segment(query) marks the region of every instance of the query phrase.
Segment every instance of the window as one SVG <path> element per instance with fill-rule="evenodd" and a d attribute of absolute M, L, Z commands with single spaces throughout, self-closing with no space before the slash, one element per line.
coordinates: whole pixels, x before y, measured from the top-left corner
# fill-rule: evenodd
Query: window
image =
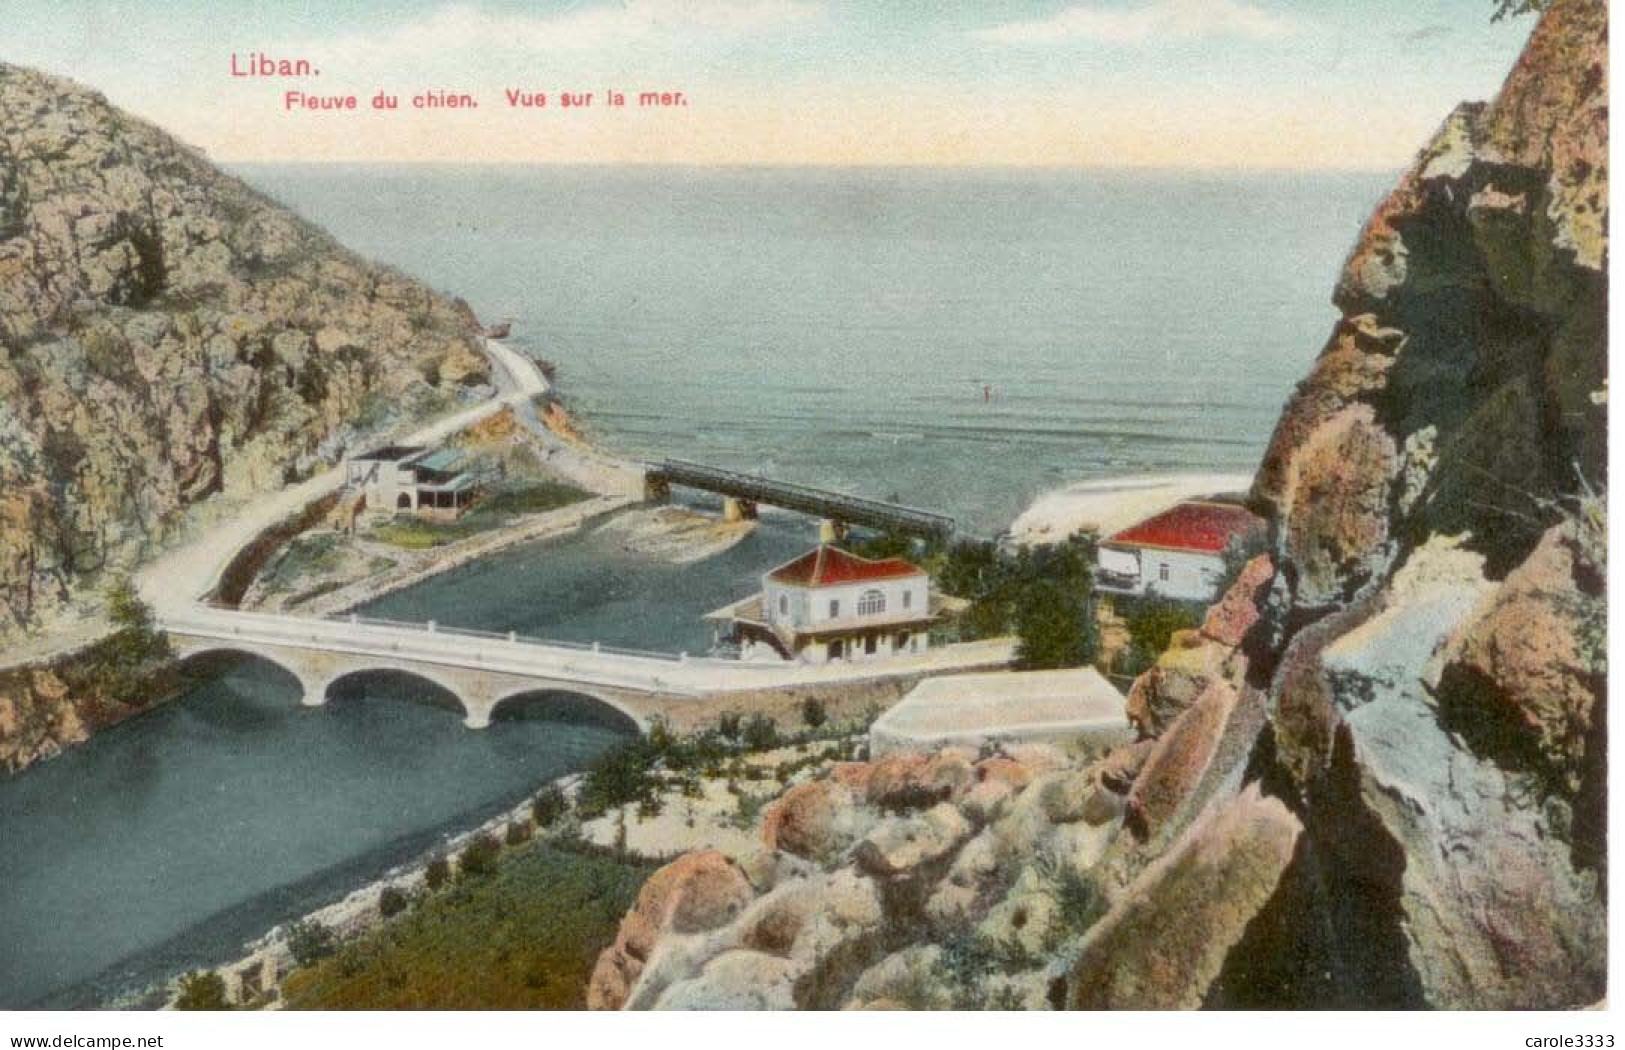
<path fill-rule="evenodd" d="M 895 647 L 898 651 L 905 650 L 909 647 L 910 637 L 910 633 L 906 631 L 897 633 Z"/>
<path fill-rule="evenodd" d="M 911 608 L 912 590 L 905 589 L 902 593 L 902 608 L 906 610 Z"/>
<path fill-rule="evenodd" d="M 1159 580 L 1165 582 L 1169 580 L 1169 567 L 1166 563 L 1159 565 Z"/>
<path fill-rule="evenodd" d="M 864 637 L 864 650 L 866 655 L 872 655 L 876 653 L 877 649 L 877 640 L 876 636 L 871 634 Z"/>
<path fill-rule="evenodd" d="M 885 611 L 885 596 L 883 592 L 877 589 L 872 589 L 864 592 L 859 598 L 857 606 L 857 613 L 861 616 L 874 615 Z"/>
<path fill-rule="evenodd" d="M 400 493 L 397 499 L 397 509 L 410 509 L 412 506 L 412 498 L 410 494 L 406 493 Z"/>
<path fill-rule="evenodd" d="M 778 601 L 778 610 L 781 615 L 788 615 L 788 596 L 780 593 Z"/>
<path fill-rule="evenodd" d="M 832 599 L 829 603 L 829 618 L 838 618 L 840 605 L 838 600 Z"/>

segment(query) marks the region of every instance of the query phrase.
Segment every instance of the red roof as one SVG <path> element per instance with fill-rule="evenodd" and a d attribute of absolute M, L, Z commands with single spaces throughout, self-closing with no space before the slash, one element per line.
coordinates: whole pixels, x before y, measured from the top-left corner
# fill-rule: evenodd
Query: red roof
<path fill-rule="evenodd" d="M 823 545 L 771 571 L 768 577 L 778 583 L 815 587 L 907 577 L 922 574 L 923 570 L 900 557 L 877 560 L 866 559 L 829 545 Z"/>
<path fill-rule="evenodd" d="M 1232 538 L 1263 527 L 1261 520 L 1243 507 L 1234 504 L 1193 501 L 1179 504 L 1112 535 L 1105 542 L 1113 544 L 1144 546 L 1215 553 L 1221 552 Z"/>

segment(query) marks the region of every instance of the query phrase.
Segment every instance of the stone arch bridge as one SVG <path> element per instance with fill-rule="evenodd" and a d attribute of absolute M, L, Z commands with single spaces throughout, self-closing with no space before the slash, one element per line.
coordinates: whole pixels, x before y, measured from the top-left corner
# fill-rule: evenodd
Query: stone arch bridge
<path fill-rule="evenodd" d="M 178 657 L 188 659 L 211 653 L 241 653 L 263 658 L 299 680 L 305 705 L 325 704 L 330 687 L 344 677 L 366 672 L 400 672 L 431 683 L 457 698 L 470 728 L 484 728 L 502 704 L 539 693 L 571 694 L 597 702 L 627 718 L 642 732 L 657 718 L 681 715 L 683 708 L 724 693 L 847 683 L 876 679 L 987 668 L 1008 663 L 1011 645 L 1008 639 L 951 647 L 889 661 L 834 665 L 766 664 L 649 652 L 601 645 L 544 641 L 525 637 L 357 617 L 325 618 L 247 612 L 196 603 L 160 612 L 157 625 L 168 634 Z"/>

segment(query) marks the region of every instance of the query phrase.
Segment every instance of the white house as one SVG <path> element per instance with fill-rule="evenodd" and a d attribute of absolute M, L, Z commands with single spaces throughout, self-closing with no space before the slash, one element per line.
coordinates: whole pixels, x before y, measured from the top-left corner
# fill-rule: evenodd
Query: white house
<path fill-rule="evenodd" d="M 362 492 L 368 512 L 384 514 L 411 512 L 423 517 L 456 518 L 471 506 L 477 494 L 478 477 L 464 470 L 462 454 L 452 449 L 430 450 L 417 446 L 390 445 L 348 458 L 346 481 L 351 490 Z"/>
<path fill-rule="evenodd" d="M 932 594 L 928 575 L 920 568 L 901 558 L 869 560 L 829 545 L 823 545 L 763 575 L 761 592 L 706 615 L 705 619 L 727 629 L 728 638 L 739 646 L 741 659 L 796 659 L 817 664 L 835 660 L 867 660 L 927 650 L 929 628 L 955 600 Z"/>
<path fill-rule="evenodd" d="M 1223 551 L 1234 541 L 1262 531 L 1263 523 L 1243 506 L 1227 502 L 1196 500 L 1183 502 L 1103 539 L 1097 547 L 1096 587 L 1101 593 L 1138 597 L 1157 596 L 1181 600 L 1209 602 L 1217 598 L 1216 589 L 1224 574 Z"/>

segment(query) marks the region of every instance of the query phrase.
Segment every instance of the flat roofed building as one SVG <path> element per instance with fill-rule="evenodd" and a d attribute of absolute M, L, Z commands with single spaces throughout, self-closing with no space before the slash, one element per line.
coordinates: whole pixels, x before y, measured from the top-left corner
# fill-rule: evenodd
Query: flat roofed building
<path fill-rule="evenodd" d="M 958 603 L 933 592 L 926 571 L 901 558 L 866 559 L 830 545 L 823 545 L 766 573 L 760 592 L 706 615 L 705 619 L 725 628 L 744 659 L 795 659 L 816 664 L 836 660 L 864 660 L 925 651 L 929 645 L 929 627 Z"/>
<path fill-rule="evenodd" d="M 1239 504 L 1214 500 L 1185 501 L 1103 539 L 1097 546 L 1096 588 L 1104 593 L 1139 597 L 1156 596 L 1189 601 L 1212 601 L 1225 571 L 1223 553 L 1230 544 L 1262 533 L 1263 521 Z"/>
<path fill-rule="evenodd" d="M 875 755 L 906 751 L 930 751 L 954 745 L 976 749 L 988 744 L 1050 743 L 1072 751 L 1095 754 L 1134 738 L 1124 698 L 1095 668 L 937 676 L 919 682 L 903 699 L 877 719 L 870 730 L 871 753 Z"/>
<path fill-rule="evenodd" d="M 455 449 L 430 450 L 420 446 L 390 445 L 348 458 L 346 480 L 350 488 L 364 493 L 366 510 L 374 514 L 410 513 L 429 518 L 456 518 L 471 506 L 478 493 L 478 476 L 464 469 L 464 456 Z"/>

